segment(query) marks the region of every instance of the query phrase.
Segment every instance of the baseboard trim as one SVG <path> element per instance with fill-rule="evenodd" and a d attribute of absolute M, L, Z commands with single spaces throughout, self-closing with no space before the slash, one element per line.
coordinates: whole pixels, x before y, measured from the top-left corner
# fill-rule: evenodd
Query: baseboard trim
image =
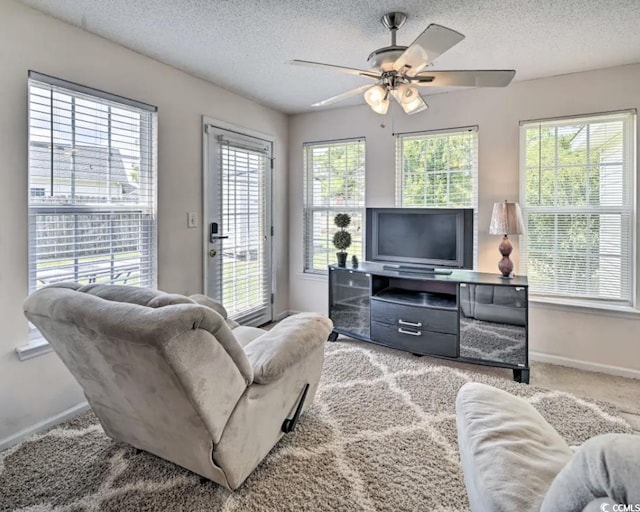
<path fill-rule="evenodd" d="M 294 311 L 290 309 L 289 310 L 278 313 L 274 319 L 274 322 L 278 322 L 288 317 L 289 316 L 297 314 L 295 313 L 300 313 L 300 311 Z"/>
<path fill-rule="evenodd" d="M 529 356 L 531 360 L 540 362 L 547 363 L 589 371 L 602 373 L 629 378 L 640 379 L 640 370 L 636 370 L 617 366 L 591 362 L 538 352 L 530 352 Z"/>
<path fill-rule="evenodd" d="M 31 436 L 42 432 L 56 425 L 74 417 L 90 409 L 88 402 L 84 401 L 84 402 L 65 410 L 58 414 L 44 420 L 4 439 L 0 440 L 0 452 L 14 445 Z"/>

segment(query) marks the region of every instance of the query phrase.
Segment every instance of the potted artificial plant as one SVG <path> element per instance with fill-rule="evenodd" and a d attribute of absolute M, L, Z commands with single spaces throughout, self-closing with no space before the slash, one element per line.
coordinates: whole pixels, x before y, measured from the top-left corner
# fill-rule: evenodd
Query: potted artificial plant
<path fill-rule="evenodd" d="M 333 245 L 340 251 L 336 253 L 339 267 L 346 267 L 346 262 L 347 254 L 346 250 L 351 244 L 352 239 L 350 233 L 344 229 L 351 224 L 351 216 L 344 213 L 339 213 L 334 218 L 334 223 L 340 229 L 334 234 L 333 241 Z"/>

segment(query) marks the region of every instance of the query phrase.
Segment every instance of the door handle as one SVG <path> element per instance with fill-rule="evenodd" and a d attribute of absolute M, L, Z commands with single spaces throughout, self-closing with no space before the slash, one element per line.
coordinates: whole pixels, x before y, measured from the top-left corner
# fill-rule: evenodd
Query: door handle
<path fill-rule="evenodd" d="M 214 241 L 216 240 L 223 239 L 227 239 L 230 237 L 227 235 L 220 235 L 218 234 L 219 226 L 218 228 L 218 223 L 214 222 L 213 221 L 210 225 L 210 243 L 216 242 Z"/>

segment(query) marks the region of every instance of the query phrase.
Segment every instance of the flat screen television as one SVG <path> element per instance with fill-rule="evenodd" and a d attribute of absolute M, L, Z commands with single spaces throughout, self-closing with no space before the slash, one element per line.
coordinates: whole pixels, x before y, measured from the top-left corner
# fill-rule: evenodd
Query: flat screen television
<path fill-rule="evenodd" d="M 473 269 L 473 209 L 417 208 L 366 208 L 366 237 L 365 244 L 367 261 L 384 263 L 407 268 L 411 266 L 428 269 L 447 268 Z"/>

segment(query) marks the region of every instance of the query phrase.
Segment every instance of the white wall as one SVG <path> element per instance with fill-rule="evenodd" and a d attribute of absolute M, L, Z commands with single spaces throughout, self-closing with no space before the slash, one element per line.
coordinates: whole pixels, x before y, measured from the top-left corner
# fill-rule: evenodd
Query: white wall
<path fill-rule="evenodd" d="M 24 362 L 18 362 L 14 348 L 27 342 L 27 323 L 22 312 L 22 302 L 27 294 L 27 70 L 34 70 L 158 106 L 159 164 L 158 196 L 159 288 L 180 293 L 202 292 L 202 230 L 186 228 L 186 211 L 202 212 L 202 149 L 201 116 L 205 115 L 275 136 L 274 217 L 276 232 L 273 257 L 277 263 L 275 315 L 288 309 L 288 256 L 286 234 L 287 210 L 287 116 L 236 95 L 10 0 L 0 0 L 0 442 L 14 434 L 83 401 L 81 390 L 53 352 Z"/>
<path fill-rule="evenodd" d="M 289 297 L 291 310 L 327 311 L 327 283 L 302 275 L 303 261 L 302 245 L 303 179 L 302 143 L 306 142 L 362 136 L 366 137 L 367 206 L 394 206 L 395 153 L 393 133 L 479 125 L 479 249 L 478 262 L 480 271 L 497 272 L 499 237 L 487 234 L 493 201 L 517 200 L 519 193 L 519 121 L 524 120 L 634 108 L 640 107 L 640 64 L 616 68 L 515 83 L 504 89 L 474 89 L 426 97 L 430 108 L 425 112 L 412 116 L 407 116 L 392 106 L 393 113 L 379 117 L 366 106 L 336 109 L 291 116 L 289 127 L 290 259 Z M 587 362 L 590 367 L 625 373 L 621 368 L 633 370 L 640 378 L 640 318 L 595 315 L 587 312 L 534 305 L 530 309 L 530 351 L 546 354 L 548 359 L 564 362 L 561 358 Z M 517 249 L 512 256 L 518 270 Z M 597 365 L 608 365 L 618 368 L 607 368 Z"/>

